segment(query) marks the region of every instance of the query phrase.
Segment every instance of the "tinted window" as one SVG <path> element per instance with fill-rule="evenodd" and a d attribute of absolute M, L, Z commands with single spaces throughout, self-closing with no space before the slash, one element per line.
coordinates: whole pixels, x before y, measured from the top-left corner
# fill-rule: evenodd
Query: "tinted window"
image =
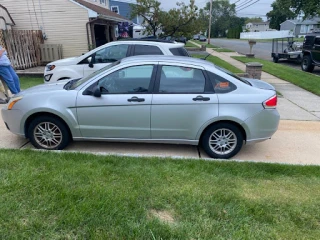
<path fill-rule="evenodd" d="M 214 88 L 214 91 L 217 93 L 227 93 L 236 90 L 236 86 L 234 84 L 218 75 L 215 74 L 211 72 L 207 72 L 212 83 Z"/>
<path fill-rule="evenodd" d="M 159 90 L 160 93 L 203 93 L 205 86 L 205 78 L 201 70 L 197 69 L 183 67 L 175 66 L 162 66 Z"/>
<path fill-rule="evenodd" d="M 315 44 L 318 45 L 320 45 L 320 38 L 316 38 L 315 40 Z"/>
<path fill-rule="evenodd" d="M 123 58 L 125 58 L 127 54 L 128 46 L 127 44 L 118 44 L 120 45 L 111 46 L 107 47 L 96 52 L 94 58 L 94 64 L 99 63 L 108 63 L 115 62 L 122 59 Z"/>
<path fill-rule="evenodd" d="M 125 68 L 112 73 L 99 80 L 98 86 L 100 87 L 102 94 L 124 93 L 144 93 L 148 92 L 149 87 L 153 70 L 153 65 L 144 65 L 140 66 L 134 66 Z"/>
<path fill-rule="evenodd" d="M 187 51 L 185 48 L 181 47 L 182 48 L 170 48 L 170 51 L 173 55 L 178 56 L 189 56 L 188 52 Z"/>
<path fill-rule="evenodd" d="M 135 45 L 135 48 L 134 55 L 163 55 L 162 51 L 157 47 L 156 46 L 144 45 Z"/>

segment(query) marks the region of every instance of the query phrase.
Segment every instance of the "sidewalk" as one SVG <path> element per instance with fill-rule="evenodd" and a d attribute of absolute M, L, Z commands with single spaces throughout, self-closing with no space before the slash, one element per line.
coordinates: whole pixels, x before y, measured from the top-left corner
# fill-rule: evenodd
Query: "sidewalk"
<path fill-rule="evenodd" d="M 278 97 L 278 110 L 280 113 L 281 119 L 286 120 L 313 121 L 320 121 L 320 97 L 301 88 L 293 84 L 286 81 L 280 79 L 272 75 L 262 71 L 261 79 L 271 84 L 275 87 L 277 91 L 281 93 L 283 97 Z M 210 48 L 206 51 L 214 56 L 216 56 L 225 61 L 245 72 L 246 68 L 245 64 L 236 60 L 231 57 L 234 56 L 244 56 L 235 52 L 217 52 Z M 200 45 L 192 41 L 192 43 L 200 47 Z M 252 61 L 254 62 L 254 57 Z"/>

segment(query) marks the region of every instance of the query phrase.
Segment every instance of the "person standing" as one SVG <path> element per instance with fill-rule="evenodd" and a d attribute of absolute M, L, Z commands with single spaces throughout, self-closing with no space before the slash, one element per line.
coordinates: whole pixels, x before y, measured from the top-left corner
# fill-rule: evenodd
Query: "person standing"
<path fill-rule="evenodd" d="M 7 85 L 12 94 L 16 94 L 20 92 L 20 83 L 18 75 L 15 72 L 8 57 L 7 58 L 7 53 L 5 49 L 0 45 L 0 76 Z"/>

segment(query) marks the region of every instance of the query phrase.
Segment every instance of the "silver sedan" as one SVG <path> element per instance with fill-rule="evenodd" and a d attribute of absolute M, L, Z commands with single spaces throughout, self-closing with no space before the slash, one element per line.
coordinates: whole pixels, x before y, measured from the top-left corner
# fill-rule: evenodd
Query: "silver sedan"
<path fill-rule="evenodd" d="M 35 147 L 48 150 L 63 149 L 68 145 L 71 140 L 90 140 L 184 144 L 199 145 L 213 158 L 231 158 L 239 152 L 244 143 L 248 144 L 270 139 L 277 129 L 280 117 L 276 109 L 277 99 L 275 89 L 268 83 L 258 80 L 241 78 L 204 60 L 185 57 L 163 56 L 137 56 L 123 59 L 96 72 L 85 78 L 36 86 L 21 92 L 13 97 L 10 101 L 2 110 L 2 117 L 8 129 L 15 134 L 28 138 Z"/>

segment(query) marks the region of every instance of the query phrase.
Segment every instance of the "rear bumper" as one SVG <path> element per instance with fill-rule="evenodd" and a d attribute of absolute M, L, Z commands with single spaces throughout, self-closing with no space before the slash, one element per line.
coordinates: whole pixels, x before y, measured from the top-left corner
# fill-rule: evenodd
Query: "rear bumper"
<path fill-rule="evenodd" d="M 277 131 L 279 125 L 280 117 L 279 113 L 278 113 L 277 109 L 265 109 L 263 110 L 257 114 L 249 118 L 244 122 L 243 126 L 246 131 L 247 136 L 246 140 L 247 144 L 250 144 L 259 142 L 264 141 L 271 138 L 273 134 Z"/>

